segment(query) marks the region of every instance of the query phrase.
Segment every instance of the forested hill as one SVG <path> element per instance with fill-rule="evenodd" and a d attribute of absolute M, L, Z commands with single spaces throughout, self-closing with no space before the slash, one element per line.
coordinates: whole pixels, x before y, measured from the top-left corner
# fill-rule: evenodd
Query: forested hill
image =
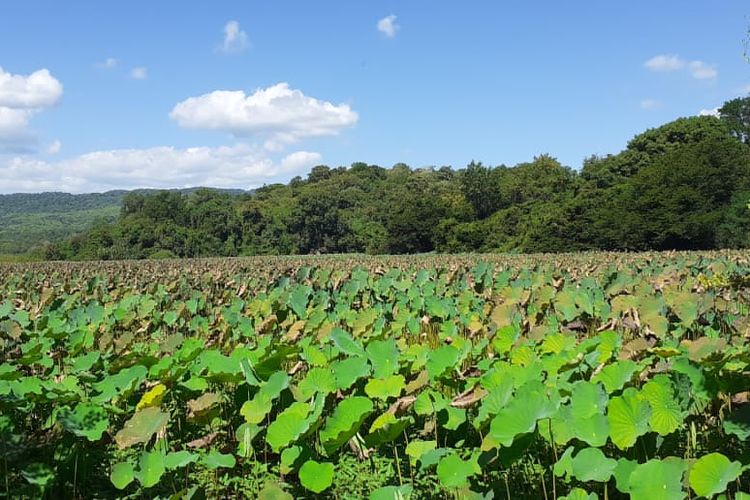
<path fill-rule="evenodd" d="M 87 230 L 95 223 L 113 223 L 118 219 L 123 198 L 130 192 L 123 190 L 114 190 L 102 193 L 80 194 L 75 195 L 61 192 L 51 192 L 27 194 L 23 193 L 0 195 L 0 254 L 16 254 L 32 251 L 41 251 L 41 248 L 60 241 Z M 192 188 L 179 191 L 188 194 L 201 188 Z M 145 194 L 158 192 L 151 190 L 139 190 L 134 192 Z M 242 194 L 242 190 L 228 190 L 236 194 Z"/>
<path fill-rule="evenodd" d="M 441 168 L 413 169 L 400 163 L 389 169 L 357 162 L 349 168 L 314 167 L 305 178 L 297 177 L 285 185 L 264 186 L 252 194 L 233 196 L 215 191 L 140 193 L 126 194 L 118 220 L 113 224 L 102 222 L 86 233 L 45 249 L 45 258 L 100 259 L 228 255 L 338 253 L 350 252 L 389 253 L 491 251 L 550 252 L 595 249 L 616 250 L 750 248 L 750 98 L 729 101 L 721 110 L 720 118 L 709 116 L 683 118 L 635 136 L 619 154 L 586 159 L 578 172 L 545 155 L 519 165 L 490 167 L 474 162 L 464 169 Z"/>

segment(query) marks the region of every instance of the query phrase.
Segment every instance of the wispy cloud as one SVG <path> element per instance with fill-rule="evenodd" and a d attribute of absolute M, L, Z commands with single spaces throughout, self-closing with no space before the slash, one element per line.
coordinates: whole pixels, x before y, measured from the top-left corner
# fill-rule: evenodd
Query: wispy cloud
<path fill-rule="evenodd" d="M 675 55 L 658 55 L 648 60 L 644 63 L 645 67 L 652 71 L 661 72 L 666 72 L 675 71 L 685 68 L 685 63 L 682 59 Z"/>
<path fill-rule="evenodd" d="M 118 66 L 118 61 L 116 58 L 110 57 L 97 64 L 98 67 L 104 69 L 112 69 Z"/>
<path fill-rule="evenodd" d="M 224 36 L 223 43 L 221 47 L 221 51 L 228 53 L 234 53 L 243 51 L 250 47 L 249 39 L 245 31 L 241 29 L 238 21 L 234 20 L 229 20 L 224 27 Z"/>
<path fill-rule="evenodd" d="M 131 70 L 130 74 L 131 78 L 139 80 L 143 80 L 147 78 L 147 68 L 145 67 L 135 67 Z"/>
<path fill-rule="evenodd" d="M 392 14 L 380 19 L 377 23 L 377 29 L 387 37 L 391 38 L 395 37 L 396 33 L 400 28 L 400 25 L 396 24 L 397 16 Z"/>
<path fill-rule="evenodd" d="M 686 70 L 694 79 L 703 80 L 710 80 L 714 79 L 718 76 L 718 72 L 715 67 L 703 61 L 697 60 L 686 60 L 674 54 L 661 54 L 651 58 L 644 63 L 644 66 L 651 71 L 656 72 L 672 72 Z"/>

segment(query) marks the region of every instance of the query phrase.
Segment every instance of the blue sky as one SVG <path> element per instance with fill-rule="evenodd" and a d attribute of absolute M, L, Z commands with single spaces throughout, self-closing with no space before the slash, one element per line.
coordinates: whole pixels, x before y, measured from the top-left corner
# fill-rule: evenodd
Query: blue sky
<path fill-rule="evenodd" d="M 743 1 L 529 1 L 525 2 L 412 0 L 400 2 L 309 1 L 127 2 L 64 2 L 27 0 L 3 4 L 0 32 L 0 192 L 61 190 L 81 193 L 119 188 L 207 186 L 248 188 L 305 174 L 313 164 L 348 165 L 357 160 L 389 167 L 395 163 L 463 167 L 473 159 L 492 165 L 512 165 L 546 152 L 577 169 L 585 156 L 618 152 L 634 134 L 677 118 L 713 109 L 728 99 L 750 93 L 750 65 L 742 57 L 742 41 L 750 22 L 750 5 Z"/>

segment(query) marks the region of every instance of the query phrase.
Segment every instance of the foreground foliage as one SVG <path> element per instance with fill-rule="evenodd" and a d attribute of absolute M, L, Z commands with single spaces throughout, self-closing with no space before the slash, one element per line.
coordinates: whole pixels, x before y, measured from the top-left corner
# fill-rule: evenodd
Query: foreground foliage
<path fill-rule="evenodd" d="M 175 262 L 4 265 L 0 269 L 0 463 L 6 496 L 215 497 L 460 498 L 682 498 L 723 494 L 740 499 L 750 488 L 750 371 L 750 262 L 744 253 L 586 254 L 552 256 L 416 257 L 371 259 L 363 257 L 234 259 Z"/>

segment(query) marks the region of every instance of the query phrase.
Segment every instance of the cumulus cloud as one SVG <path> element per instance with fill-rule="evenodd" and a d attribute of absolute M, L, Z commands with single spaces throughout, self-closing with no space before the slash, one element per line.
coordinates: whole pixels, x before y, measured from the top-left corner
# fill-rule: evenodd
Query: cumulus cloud
<path fill-rule="evenodd" d="M 400 28 L 400 25 L 396 24 L 397 16 L 392 14 L 380 19 L 377 23 L 377 29 L 387 37 L 391 38 L 395 37 L 396 33 Z"/>
<path fill-rule="evenodd" d="M 640 102 L 640 105 L 641 109 L 648 110 L 653 110 L 658 108 L 661 107 L 661 102 L 657 100 L 653 99 L 645 99 Z"/>
<path fill-rule="evenodd" d="M 223 43 L 221 47 L 221 50 L 228 53 L 236 52 L 240 52 L 250 47 L 249 39 L 245 31 L 241 29 L 238 21 L 234 20 L 229 20 L 224 27 L 224 36 Z"/>
<path fill-rule="evenodd" d="M 358 119 L 358 114 L 345 104 L 334 104 L 307 96 L 298 90 L 291 89 L 287 83 L 280 83 L 264 89 L 259 89 L 249 95 L 242 91 L 216 91 L 196 97 L 191 97 L 176 104 L 169 116 L 182 127 L 187 128 L 225 131 L 237 137 L 255 136 L 266 139 L 268 144 L 289 144 L 306 137 L 315 137 L 339 134 L 342 129 L 354 125 Z"/>
<path fill-rule="evenodd" d="M 275 159 L 268 156 L 259 147 L 245 144 L 239 144 L 234 146 L 185 148 L 159 147 L 144 149 L 124 149 L 93 152 L 61 161 L 44 161 L 28 157 L 17 156 L 4 161 L 0 160 L 0 191 L 7 193 L 14 192 L 36 192 L 50 190 L 78 193 L 118 189 L 147 188 L 172 188 L 202 186 L 248 189 L 303 173 L 322 159 L 318 153 L 300 151 Z"/>
<path fill-rule="evenodd" d="M 0 152 L 31 152 L 35 147 L 36 139 L 28 128 L 31 117 L 39 112 L 56 104 L 62 96 L 63 88 L 60 82 L 52 76 L 47 69 L 40 69 L 28 75 L 17 75 L 7 72 L 0 66 Z"/>
<path fill-rule="evenodd" d="M 685 70 L 695 79 L 704 80 L 710 80 L 718 77 L 718 71 L 712 66 L 702 61 L 698 60 L 687 61 L 676 55 L 670 54 L 661 54 L 653 57 L 645 62 L 644 66 L 651 71 L 658 72 L 671 72 Z"/>
<path fill-rule="evenodd" d="M 63 92 L 63 88 L 59 81 L 53 77 L 47 69 L 42 69 L 34 72 L 27 76 L 21 75 L 14 75 L 5 71 L 0 66 L 0 106 L 10 108 L 23 108 L 28 109 L 49 107 L 57 103 Z"/>
<path fill-rule="evenodd" d="M 130 74 L 131 78 L 139 80 L 142 80 L 147 78 L 147 68 L 145 67 L 135 67 L 131 70 Z"/>
<path fill-rule="evenodd" d="M 699 112 L 699 116 L 709 116 L 720 117 L 719 109 L 717 106 L 716 108 L 708 109 L 703 109 Z"/>

